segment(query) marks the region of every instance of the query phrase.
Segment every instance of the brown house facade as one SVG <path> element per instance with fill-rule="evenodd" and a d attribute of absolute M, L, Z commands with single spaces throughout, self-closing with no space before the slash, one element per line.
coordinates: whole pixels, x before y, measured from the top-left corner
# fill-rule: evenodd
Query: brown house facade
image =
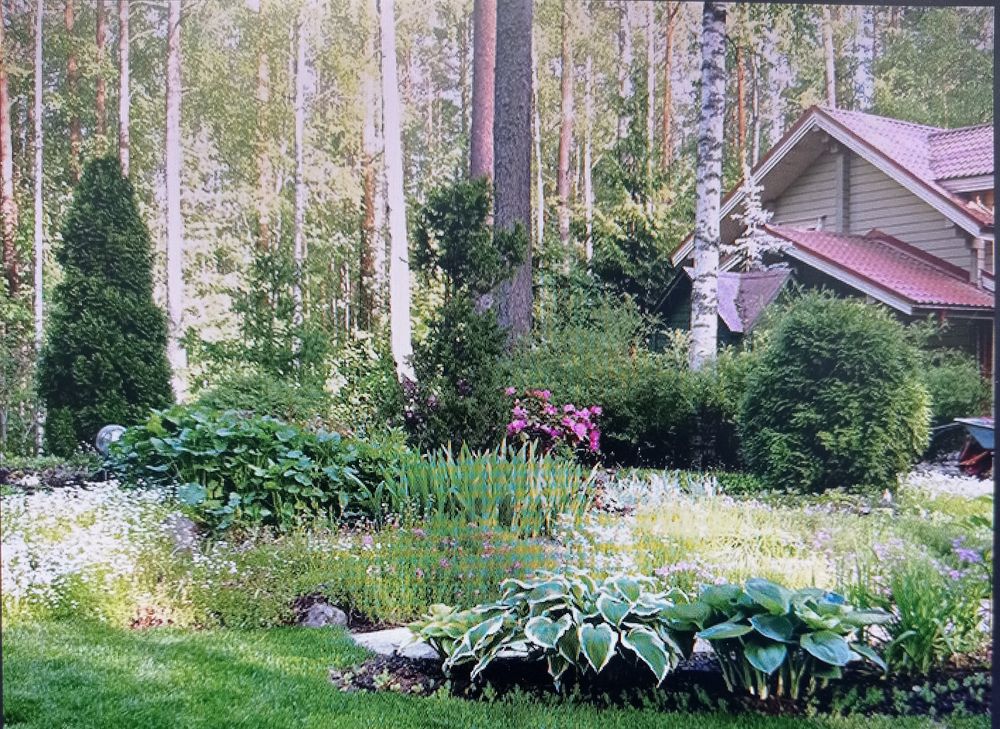
<path fill-rule="evenodd" d="M 904 321 L 932 316 L 950 323 L 943 344 L 976 353 L 985 371 L 992 370 L 992 331 L 994 274 L 993 125 L 946 130 L 863 113 L 814 107 L 808 110 L 754 168 L 753 177 L 762 188 L 762 204 L 773 213 L 767 231 L 786 244 L 782 255 L 797 282 L 807 286 L 824 286 L 848 295 L 863 296 L 891 307 Z M 742 211 L 742 183 L 722 199 L 720 227 L 722 244 L 731 244 L 743 231 L 734 213 Z M 673 265 L 689 267 L 694 245 L 689 238 L 672 254 Z M 738 289 L 729 283 L 720 290 L 720 309 L 730 308 L 726 292 Z M 723 261 L 724 272 L 733 263 Z"/>

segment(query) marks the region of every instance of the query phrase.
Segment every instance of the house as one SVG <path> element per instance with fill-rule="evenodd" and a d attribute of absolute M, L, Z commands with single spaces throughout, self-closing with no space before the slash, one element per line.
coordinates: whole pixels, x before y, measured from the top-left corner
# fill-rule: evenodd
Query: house
<path fill-rule="evenodd" d="M 994 273 L 994 156 L 992 124 L 947 130 L 859 112 L 813 107 L 806 111 L 751 172 L 762 191 L 762 203 L 773 215 L 765 230 L 786 243 L 779 257 L 789 264 L 791 278 L 803 286 L 828 288 L 843 294 L 863 296 L 891 307 L 905 322 L 932 316 L 949 324 L 941 344 L 975 353 L 986 372 L 992 370 L 992 332 Z M 721 323 L 730 334 L 748 329 L 776 294 L 772 287 L 730 282 L 733 260 L 723 260 L 719 287 Z M 743 200 L 742 183 L 723 198 L 720 213 L 721 244 L 731 244 L 742 232 L 738 216 Z M 690 236 L 672 255 L 672 265 L 687 268 L 692 265 L 693 241 Z M 689 295 L 690 281 L 684 276 L 671 297 Z M 747 314 L 733 320 L 733 311 Z"/>

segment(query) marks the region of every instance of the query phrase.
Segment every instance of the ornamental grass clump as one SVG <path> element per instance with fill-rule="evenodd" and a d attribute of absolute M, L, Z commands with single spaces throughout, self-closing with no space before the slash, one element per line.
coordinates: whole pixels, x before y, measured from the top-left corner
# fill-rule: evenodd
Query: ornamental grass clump
<path fill-rule="evenodd" d="M 503 595 L 498 601 L 460 612 L 445 605 L 434 605 L 423 619 L 411 624 L 411 630 L 445 657 L 444 669 L 447 674 L 457 667 L 472 664 L 472 679 L 482 673 L 503 650 L 524 654 L 528 660 L 544 660 L 557 689 L 569 678 L 592 679 L 606 670 L 616 658 L 628 665 L 652 674 L 658 686 L 692 648 L 690 636 L 676 636 L 664 616 L 672 604 L 667 594 L 654 591 L 651 581 L 638 577 L 612 576 L 599 583 L 582 571 L 557 572 L 539 572 L 529 580 L 509 579 L 500 584 Z"/>

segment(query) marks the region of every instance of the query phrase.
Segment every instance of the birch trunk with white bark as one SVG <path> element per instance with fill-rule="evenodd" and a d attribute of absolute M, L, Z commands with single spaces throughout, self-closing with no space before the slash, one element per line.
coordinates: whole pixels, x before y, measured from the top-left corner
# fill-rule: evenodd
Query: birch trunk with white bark
<path fill-rule="evenodd" d="M 307 189 L 304 177 L 304 143 L 306 106 L 305 101 L 306 48 L 307 42 L 305 38 L 305 8 L 300 11 L 296 29 L 296 53 L 294 87 L 294 144 L 295 150 L 293 248 L 294 270 L 293 293 L 294 309 L 293 322 L 298 328 L 303 322 L 304 230 Z"/>
<path fill-rule="evenodd" d="M 167 44 L 165 169 L 167 225 L 167 251 L 166 255 L 167 277 L 167 300 L 169 332 L 168 345 L 168 359 L 171 366 L 174 394 L 179 402 L 185 402 L 187 394 L 186 371 L 186 353 L 182 345 L 185 298 L 183 273 L 184 245 L 184 232 L 180 198 L 181 194 L 182 145 L 181 140 L 181 2 L 169 2 Z"/>
<path fill-rule="evenodd" d="M 119 38 L 119 102 L 118 125 L 118 154 L 121 171 L 123 176 L 128 177 L 130 170 L 130 72 L 129 45 L 130 38 L 129 23 L 129 0 L 118 0 Z"/>
<path fill-rule="evenodd" d="M 2 220 L 2 245 L 3 265 L 9 296 L 14 299 L 20 292 L 20 274 L 15 243 L 18 211 L 14 192 L 12 131 L 10 113 L 10 102 L 8 82 L 8 52 L 4 36 L 5 13 L 2 0 L 0 0 L 0 216 Z"/>
<path fill-rule="evenodd" d="M 574 80 L 570 17 L 569 0 L 562 0 L 561 36 L 561 70 L 560 77 L 561 118 L 558 156 L 557 187 L 559 236 L 564 258 L 564 270 L 568 270 L 571 258 L 570 241 L 570 156 L 573 137 L 574 111 L 574 97 L 573 90 Z"/>
<path fill-rule="evenodd" d="M 825 78 L 826 100 L 827 106 L 832 109 L 837 107 L 835 53 L 832 15 L 829 6 L 823 6 L 822 15 L 822 27 L 825 67 Z"/>

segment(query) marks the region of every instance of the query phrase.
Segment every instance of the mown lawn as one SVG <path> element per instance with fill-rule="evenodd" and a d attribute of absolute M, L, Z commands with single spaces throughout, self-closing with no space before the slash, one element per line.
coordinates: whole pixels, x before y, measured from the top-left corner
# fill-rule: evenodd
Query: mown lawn
<path fill-rule="evenodd" d="M 420 698 L 389 694 L 342 694 L 327 681 L 328 668 L 354 665 L 365 656 L 342 632 L 293 628 L 250 631 L 221 630 L 198 632 L 163 629 L 136 632 L 77 622 L 48 622 L 3 631 L 3 711 L 6 726 L 23 728 L 94 727 L 108 728 L 243 727 L 279 728 L 390 727 L 402 729 L 453 727 L 501 729 L 519 727 L 597 729 L 661 727 L 775 729 L 798 727 L 850 729 L 919 729 L 941 726 L 959 729 L 988 726 L 988 718 L 949 720 L 946 724 L 920 719 L 774 719 L 752 716 L 669 714 L 636 710 L 607 710 L 569 705 L 549 706 L 523 699 L 491 704 L 448 698 Z"/>

